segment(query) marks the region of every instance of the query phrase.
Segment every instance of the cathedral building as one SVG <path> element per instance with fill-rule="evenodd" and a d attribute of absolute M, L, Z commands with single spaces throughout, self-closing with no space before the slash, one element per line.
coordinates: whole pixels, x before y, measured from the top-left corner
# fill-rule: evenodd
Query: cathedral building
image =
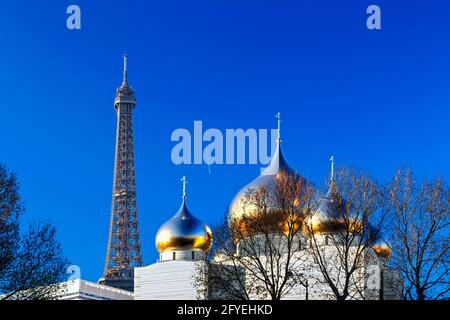
<path fill-rule="evenodd" d="M 255 220 L 256 206 L 245 199 L 253 190 L 264 189 L 270 197 L 276 197 L 274 185 L 283 177 L 293 177 L 306 185 L 307 179 L 298 175 L 288 164 L 282 151 L 280 129 L 280 117 L 278 113 L 278 143 L 269 166 L 253 181 L 240 190 L 229 205 L 228 220 L 231 229 L 240 233 L 241 237 L 234 239 L 235 251 L 231 255 L 225 256 L 218 252 L 207 258 L 213 239 L 209 227 L 195 217 L 188 209 L 186 203 L 186 178 L 183 176 L 183 193 L 181 206 L 177 213 L 160 228 L 156 236 L 156 246 L 160 254 L 158 263 L 135 269 L 135 299 L 235 299 L 238 294 L 231 294 L 227 287 L 216 286 L 208 277 L 213 278 L 211 269 L 222 275 L 233 269 L 233 274 L 239 273 L 239 276 L 226 280 L 226 286 L 245 292 L 247 298 L 257 300 L 271 298 L 260 291 L 252 288 L 264 287 L 262 276 L 238 263 L 247 264 L 246 255 L 255 254 L 254 247 L 258 246 L 258 263 L 267 267 L 273 267 L 269 262 L 271 248 L 278 247 L 279 265 L 289 265 L 291 275 L 301 275 L 301 280 L 292 282 L 281 298 L 296 300 L 313 300 L 336 299 L 329 285 L 317 262 L 318 257 L 309 248 L 314 245 L 326 261 L 326 265 L 329 269 L 326 275 L 335 282 L 338 291 L 343 288 L 346 279 L 342 277 L 341 257 L 344 250 L 348 250 L 348 260 L 355 259 L 359 253 L 363 260 L 351 277 L 351 283 L 348 287 L 348 299 L 360 300 L 398 299 L 401 285 L 398 275 L 389 269 L 386 263 L 391 254 L 390 248 L 383 239 L 380 232 L 370 233 L 370 226 L 365 226 L 355 217 L 349 216 L 350 230 L 353 239 L 348 243 L 337 243 L 340 235 L 349 230 L 340 216 L 338 201 L 339 195 L 334 184 L 334 158 L 332 158 L 332 167 L 328 193 L 312 198 L 315 205 L 313 212 L 308 218 L 295 223 L 300 230 L 291 240 L 296 244 L 289 247 L 292 253 L 285 251 L 287 238 L 283 236 L 284 216 L 279 213 L 283 210 L 271 204 L 267 212 L 270 212 L 264 221 Z M 259 234 L 255 226 L 261 223 L 270 234 Z M 361 253 L 361 243 L 371 243 Z M 363 234 L 362 228 L 369 230 L 368 234 Z M 204 278 L 198 273 L 204 273 Z"/>

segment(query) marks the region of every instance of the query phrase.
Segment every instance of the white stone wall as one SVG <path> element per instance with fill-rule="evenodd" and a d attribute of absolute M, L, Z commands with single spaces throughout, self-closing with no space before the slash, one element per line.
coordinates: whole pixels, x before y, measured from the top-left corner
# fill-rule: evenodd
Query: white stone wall
<path fill-rule="evenodd" d="M 135 288 L 134 292 L 135 300 L 196 300 L 202 297 L 200 293 L 195 283 L 197 274 L 199 273 L 200 268 L 205 267 L 205 262 L 183 261 L 163 261 L 145 267 L 135 268 L 134 272 L 135 278 L 134 277 Z"/>
<path fill-rule="evenodd" d="M 149 266 L 135 269 L 135 300 L 193 300 L 204 299 L 207 290 L 202 290 L 198 282 L 202 277 L 198 275 L 207 267 L 205 261 L 185 261 L 177 259 L 192 259 L 191 252 L 183 252 L 176 255 L 177 260 L 171 260 L 173 252 L 170 252 L 160 258 L 167 261 L 161 261 Z M 399 289 L 401 289 L 401 279 L 391 270 L 386 268 L 384 263 L 371 249 L 367 249 L 362 265 L 354 274 L 351 282 L 349 299 L 359 299 L 376 300 L 380 298 L 380 287 L 384 288 L 383 295 L 385 299 L 399 299 Z M 308 249 L 308 242 L 305 238 L 299 237 L 294 242 L 295 253 L 292 259 L 292 265 L 293 277 L 302 278 L 302 283 L 298 280 L 289 292 L 285 292 L 283 299 L 290 300 L 305 300 L 307 295 L 309 300 L 328 300 L 336 299 L 329 285 L 324 278 L 313 256 Z M 341 292 L 344 284 L 344 277 L 342 267 L 338 257 L 338 248 L 334 244 L 329 244 L 325 236 L 319 236 L 317 240 L 321 244 L 322 256 L 326 262 L 328 272 L 337 284 Z M 241 268 L 243 278 L 247 288 L 258 286 L 258 280 L 243 268 Z M 219 254 L 213 259 L 214 268 L 233 268 L 231 262 L 227 263 Z M 216 292 L 216 288 L 209 288 L 209 297 L 213 299 L 230 299 L 225 292 Z M 283 254 L 283 237 L 274 237 L 270 239 Z M 252 300 L 271 299 L 267 295 L 263 296 L 249 289 L 248 291 Z M 263 254 L 265 250 L 264 238 L 256 236 L 254 240 L 261 241 L 257 251 Z M 244 256 L 249 252 L 244 243 L 240 243 L 238 247 L 238 254 Z M 262 254 L 260 260 L 267 268 L 271 267 Z M 379 278 L 380 272 L 374 274 L 374 267 L 383 270 L 383 277 Z M 234 286 L 231 279 L 230 286 Z M 368 282 L 372 285 L 368 288 Z"/>
<path fill-rule="evenodd" d="M 133 300 L 134 296 L 132 292 L 111 287 L 79 279 L 75 280 L 69 281 L 61 283 L 61 289 L 55 295 L 56 300 Z"/>
<path fill-rule="evenodd" d="M 384 288 L 383 295 L 385 299 L 399 299 L 398 289 L 401 288 L 401 280 L 394 274 L 392 270 L 386 268 L 384 263 L 370 248 L 366 250 L 366 255 L 359 269 L 354 272 L 350 286 L 350 294 L 348 299 L 362 300 L 363 299 L 374 300 L 380 298 L 380 288 Z M 307 245 L 307 240 L 301 245 L 302 249 L 296 252 L 292 258 L 293 264 L 292 269 L 294 274 L 301 275 L 302 283 L 299 281 L 284 295 L 283 299 L 290 300 L 306 300 L 306 291 L 308 291 L 308 299 L 313 300 L 325 300 L 336 299 L 328 283 L 326 283 L 322 274 L 312 254 L 306 249 Z M 343 269 L 340 261 L 338 257 L 338 249 L 335 245 L 327 244 L 326 237 L 317 239 L 321 245 L 322 257 L 327 264 L 327 270 L 333 279 L 333 283 L 337 284 L 338 288 L 342 289 L 344 285 L 344 280 Z M 258 280 L 248 272 L 245 276 L 245 282 L 250 286 L 258 285 Z M 271 297 L 254 294 L 250 298 L 256 300 L 267 299 Z M 243 242 L 238 250 L 239 255 L 245 254 L 245 248 Z M 369 288 L 366 286 L 369 275 L 373 285 Z M 266 258 L 260 255 L 260 260 L 264 266 Z M 220 293 L 214 293 L 214 297 L 220 297 Z M 381 269 L 384 277 L 379 277 Z M 378 273 L 374 274 L 375 268 L 378 268 Z M 354 259 L 348 258 L 350 262 Z M 358 247 L 354 246 L 353 251 Z M 261 248 L 265 247 L 262 243 Z M 266 268 L 270 267 L 268 263 Z"/>

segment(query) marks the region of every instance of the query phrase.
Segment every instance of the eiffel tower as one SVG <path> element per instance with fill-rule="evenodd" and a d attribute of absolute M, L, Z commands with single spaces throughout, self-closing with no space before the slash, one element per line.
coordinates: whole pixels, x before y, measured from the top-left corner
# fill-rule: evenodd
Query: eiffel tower
<path fill-rule="evenodd" d="M 124 62 L 123 81 L 117 92 L 114 104 L 117 114 L 117 122 L 115 156 L 114 173 L 109 235 L 104 273 L 99 283 L 130 291 L 134 290 L 134 268 L 142 265 L 141 247 L 139 235 L 138 220 L 138 214 L 136 200 L 135 172 L 132 115 L 136 102 L 134 91 L 128 84 L 127 73 L 127 55 L 124 55 Z"/>

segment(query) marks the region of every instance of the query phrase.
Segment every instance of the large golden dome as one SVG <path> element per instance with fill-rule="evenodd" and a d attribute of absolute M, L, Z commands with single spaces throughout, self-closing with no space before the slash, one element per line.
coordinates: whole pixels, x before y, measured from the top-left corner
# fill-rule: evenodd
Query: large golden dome
<path fill-rule="evenodd" d="M 275 188 L 276 182 L 284 176 L 294 176 L 306 181 L 303 177 L 301 177 L 292 169 L 288 165 L 283 154 L 281 146 L 281 140 L 279 136 L 277 143 L 277 147 L 272 158 L 270 163 L 255 180 L 248 184 L 238 192 L 231 202 L 228 211 L 228 221 L 234 230 L 239 230 L 244 234 L 252 234 L 252 224 L 256 221 L 260 222 L 256 208 L 248 200 L 248 195 L 261 188 L 266 188 L 267 191 L 273 193 Z M 275 230 L 279 230 L 283 231 L 285 228 L 285 223 L 284 218 L 279 208 L 269 208 L 270 215 L 264 217 L 263 223 L 267 224 Z"/>
<path fill-rule="evenodd" d="M 258 189 L 258 188 L 265 187 L 270 190 L 274 188 L 274 183 L 283 175 L 297 175 L 288 165 L 285 160 L 279 143 L 276 150 L 268 167 L 254 180 L 239 191 L 233 199 L 229 208 L 229 220 L 240 219 L 253 213 L 254 209 L 253 207 L 247 204 L 246 197 L 249 193 Z"/>
<path fill-rule="evenodd" d="M 180 208 L 174 216 L 161 226 L 156 235 L 156 244 L 157 250 L 161 253 L 168 251 L 183 250 L 202 251 L 207 253 L 211 247 L 213 239 L 211 230 L 207 225 L 193 215 L 187 208 L 185 192 L 183 190 L 183 200 Z"/>

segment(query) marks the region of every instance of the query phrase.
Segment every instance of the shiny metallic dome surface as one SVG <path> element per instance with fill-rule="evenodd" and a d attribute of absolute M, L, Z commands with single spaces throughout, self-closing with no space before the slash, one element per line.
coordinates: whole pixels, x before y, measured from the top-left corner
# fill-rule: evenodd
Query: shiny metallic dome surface
<path fill-rule="evenodd" d="M 211 231 L 207 225 L 190 213 L 186 205 L 186 201 L 184 198 L 182 204 L 176 215 L 161 226 L 156 235 L 156 246 L 159 253 L 174 250 L 200 250 L 206 252 L 210 251 L 213 239 Z"/>
<path fill-rule="evenodd" d="M 392 252 L 390 247 L 386 241 L 381 237 L 380 238 L 376 240 L 372 246 L 372 248 L 379 258 L 386 259 L 386 260 L 390 258 Z"/>
<path fill-rule="evenodd" d="M 305 230 L 308 232 L 318 233 L 336 231 L 341 230 L 346 228 L 342 220 L 342 215 L 339 211 L 339 205 L 336 200 L 333 194 L 333 187 L 330 187 L 326 195 L 319 198 L 318 202 L 317 209 L 311 217 L 306 220 Z"/>
<path fill-rule="evenodd" d="M 310 234 L 311 232 L 317 234 L 335 232 L 340 232 L 348 230 L 349 232 L 358 233 L 362 232 L 363 226 L 360 219 L 349 212 L 348 203 L 337 194 L 333 180 L 331 180 L 329 189 L 326 195 L 319 198 L 316 211 L 309 217 L 305 220 L 304 229 L 305 233 Z"/>
<path fill-rule="evenodd" d="M 279 142 L 269 165 L 257 178 L 240 190 L 230 203 L 228 214 L 228 222 L 234 224 L 238 224 L 241 229 L 252 229 L 246 225 L 245 221 L 254 221 L 256 209 L 252 204 L 248 203 L 248 194 L 255 191 L 259 188 L 264 187 L 270 192 L 273 192 L 276 181 L 283 175 L 290 175 L 299 177 L 301 179 L 305 179 L 299 176 L 287 163 L 283 154 L 280 141 Z M 279 229 L 283 224 L 283 221 L 279 221 L 275 216 L 279 210 L 278 208 L 268 208 L 274 214 L 274 219 L 269 219 L 275 228 Z"/>

